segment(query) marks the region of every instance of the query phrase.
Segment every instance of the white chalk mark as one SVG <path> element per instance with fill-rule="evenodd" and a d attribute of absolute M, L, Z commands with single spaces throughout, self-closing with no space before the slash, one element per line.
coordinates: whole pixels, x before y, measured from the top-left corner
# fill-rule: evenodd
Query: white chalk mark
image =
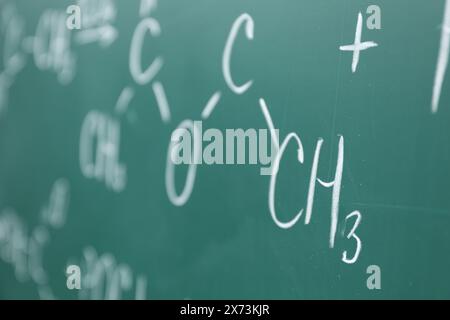
<path fill-rule="evenodd" d="M 95 42 L 99 42 L 101 46 L 106 47 L 110 46 L 116 39 L 118 35 L 116 30 L 113 26 L 109 25 L 79 31 L 75 36 L 75 40 L 79 45 L 83 45 Z"/>
<path fill-rule="evenodd" d="M 379 45 L 372 41 L 362 42 L 361 43 L 362 28 L 363 24 L 361 11 L 360 13 L 359 11 L 355 35 L 354 44 L 341 46 L 338 48 L 342 51 L 353 51 L 352 68 L 352 72 L 355 73 L 359 62 L 360 52 L 367 49 L 378 46 Z"/>
<path fill-rule="evenodd" d="M 361 249 L 362 244 L 360 239 L 355 233 L 355 232 L 361 221 L 362 217 L 360 212 L 356 210 L 351 213 L 345 218 L 346 221 L 351 218 L 351 217 L 356 216 L 356 220 L 350 232 L 347 236 L 347 239 L 354 238 L 356 242 L 356 248 L 354 256 L 350 259 L 347 256 L 347 251 L 345 250 L 342 255 L 342 261 L 348 264 L 352 264 L 356 262 L 359 256 Z"/>
<path fill-rule="evenodd" d="M 330 235 L 330 248 L 334 247 L 336 233 L 338 220 L 340 196 L 343 172 L 344 152 L 344 137 L 340 135 L 338 147 L 338 153 L 336 169 L 334 180 L 326 182 L 317 177 L 318 166 L 323 140 L 320 138 L 317 143 L 312 165 L 307 202 L 305 221 L 305 224 L 309 224 L 311 219 L 312 213 L 315 190 L 315 184 L 317 180 L 322 186 L 329 188 L 333 187 L 332 194 L 331 222 Z"/>
<path fill-rule="evenodd" d="M 193 158 L 188 168 L 184 186 L 182 192 L 178 195 L 175 185 L 175 164 L 172 160 L 171 156 L 174 149 L 179 147 L 178 143 L 170 140 L 167 155 L 165 178 L 166 191 L 169 199 L 174 206 L 183 206 L 190 198 L 195 183 L 197 166 L 202 156 L 201 145 L 201 133 L 192 120 L 186 119 L 174 130 L 181 129 L 185 129 L 190 131 L 194 138 L 193 142 L 194 150 Z"/>
<path fill-rule="evenodd" d="M 298 221 L 302 215 L 303 209 L 299 210 L 295 216 L 289 222 L 283 222 L 278 219 L 275 206 L 275 196 L 277 177 L 281 160 L 290 140 L 294 139 L 297 144 L 297 158 L 300 164 L 304 164 L 304 149 L 300 138 L 297 134 L 292 132 L 288 134 L 281 144 L 280 146 L 278 138 L 278 134 L 274 127 L 273 122 L 266 103 L 264 99 L 260 97 L 259 102 L 260 106 L 268 126 L 271 134 L 272 143 L 275 149 L 274 151 L 276 155 L 271 170 L 271 175 L 269 187 L 269 210 L 273 220 L 277 226 L 283 229 L 288 229 L 294 226 Z"/>
<path fill-rule="evenodd" d="M 333 185 L 332 198 L 331 226 L 330 233 L 330 248 L 334 248 L 336 230 L 337 230 L 339 206 L 341 187 L 343 170 L 344 156 L 344 137 L 340 136 L 339 142 L 337 163 L 335 177 Z"/>
<path fill-rule="evenodd" d="M 279 132 L 274 127 L 273 121 L 265 101 L 263 98 L 260 98 L 259 101 L 260 106 L 267 124 L 268 125 L 271 138 L 271 142 L 272 154 L 274 157 L 278 153 L 280 148 L 279 137 Z M 263 168 L 260 169 L 260 173 L 263 175 L 272 175 L 274 168 L 272 164 L 271 167 Z"/>
<path fill-rule="evenodd" d="M 277 153 L 280 148 L 279 143 L 278 136 L 274 127 L 273 121 L 270 114 L 266 103 L 264 99 L 260 98 L 259 100 L 260 106 L 268 126 L 271 134 L 272 141 L 273 143 L 276 148 L 275 153 Z"/>
<path fill-rule="evenodd" d="M 205 107 L 202 112 L 201 116 L 204 120 L 205 119 L 209 118 L 210 115 L 220 100 L 221 96 L 221 92 L 219 91 L 218 91 L 214 93 L 208 101 Z"/>
<path fill-rule="evenodd" d="M 141 18 L 145 17 L 150 15 L 152 11 L 156 9 L 157 5 L 157 1 L 155 0 L 141 0 L 140 5 L 139 14 Z"/>
<path fill-rule="evenodd" d="M 164 89 L 163 85 L 159 82 L 154 82 L 152 86 L 156 99 L 157 103 L 161 116 L 162 120 L 166 123 L 170 121 L 171 117 L 170 110 L 166 95 Z"/>
<path fill-rule="evenodd" d="M 436 69 L 436 72 L 434 82 L 432 98 L 432 113 L 436 113 L 438 110 L 439 102 L 443 83 L 445 76 L 446 70 L 448 65 L 448 61 L 450 50 L 450 0 L 447 0 L 445 6 L 444 15 L 444 19 L 441 34 L 440 46 Z"/>
<path fill-rule="evenodd" d="M 304 161 L 304 155 L 303 146 L 301 141 L 297 134 L 291 132 L 284 140 L 280 147 L 280 150 L 277 152 L 270 181 L 269 190 L 269 208 L 271 216 L 273 220 L 277 226 L 283 229 L 288 229 L 294 226 L 300 218 L 303 212 L 303 208 L 296 214 L 294 218 L 287 222 L 281 222 L 278 218 L 276 213 L 275 204 L 275 194 L 277 178 L 280 162 L 282 158 L 286 148 L 291 139 L 295 139 L 297 143 L 297 150 L 298 160 L 302 165 Z"/>
<path fill-rule="evenodd" d="M 129 56 L 129 69 L 132 76 L 136 83 L 140 85 L 144 85 L 151 82 L 163 65 L 163 58 L 159 56 L 155 58 L 151 64 L 144 70 L 142 69 L 141 62 L 141 56 L 144 43 L 144 38 L 147 32 L 147 31 L 154 37 L 158 37 L 161 33 L 161 29 L 158 21 L 152 18 L 146 18 L 139 23 L 134 32 L 132 37 Z"/>
<path fill-rule="evenodd" d="M 146 293 L 147 281 L 146 277 L 142 276 L 138 276 L 136 280 L 135 299 L 138 300 L 145 300 L 146 298 Z"/>
<path fill-rule="evenodd" d="M 311 171 L 311 175 L 310 179 L 309 188 L 307 199 L 307 203 L 305 220 L 305 224 L 309 224 L 311 220 L 315 191 L 315 183 L 317 178 L 318 164 L 323 141 L 321 137 L 317 142 L 316 149 L 314 155 L 312 167 Z M 324 185 L 322 180 L 320 184 Z M 333 182 L 330 183 L 334 183 L 334 180 Z"/>
<path fill-rule="evenodd" d="M 253 40 L 254 36 L 254 23 L 252 18 L 249 14 L 245 13 L 240 15 L 233 24 L 228 37 L 224 50 L 222 60 L 222 69 L 225 80 L 228 86 L 234 93 L 238 94 L 242 94 L 249 89 L 253 82 L 252 80 L 247 82 L 241 86 L 237 86 L 233 81 L 230 68 L 231 56 L 233 45 L 242 24 L 245 23 L 245 30 L 246 36 L 249 40 Z"/>
<path fill-rule="evenodd" d="M 115 111 L 121 115 L 125 113 L 127 110 L 128 106 L 134 95 L 134 89 L 130 87 L 126 86 L 122 91 L 118 99 L 115 107 Z"/>
<path fill-rule="evenodd" d="M 329 188 L 333 186 L 334 182 L 335 181 L 327 182 L 326 182 L 318 178 L 317 177 L 317 181 L 323 186 L 327 188 Z"/>
<path fill-rule="evenodd" d="M 42 300 L 54 300 L 55 298 L 55 297 L 51 289 L 48 285 L 38 285 L 37 289 L 39 297 Z"/>

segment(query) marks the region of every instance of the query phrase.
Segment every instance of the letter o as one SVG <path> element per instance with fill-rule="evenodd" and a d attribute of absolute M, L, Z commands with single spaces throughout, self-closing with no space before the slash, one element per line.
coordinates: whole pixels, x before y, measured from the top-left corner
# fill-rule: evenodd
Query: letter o
<path fill-rule="evenodd" d="M 200 144 L 202 143 L 200 135 L 192 120 L 185 120 L 176 128 L 178 129 L 183 128 L 189 130 L 193 136 L 193 150 L 194 148 L 193 160 L 189 167 L 186 177 L 185 184 L 181 193 L 177 194 L 175 186 L 175 164 L 172 162 L 171 157 L 172 150 L 177 144 L 170 140 L 167 155 L 166 169 L 165 176 L 166 191 L 170 201 L 176 206 L 183 206 L 188 200 L 192 192 L 195 181 L 197 165 L 201 156 L 201 151 Z"/>

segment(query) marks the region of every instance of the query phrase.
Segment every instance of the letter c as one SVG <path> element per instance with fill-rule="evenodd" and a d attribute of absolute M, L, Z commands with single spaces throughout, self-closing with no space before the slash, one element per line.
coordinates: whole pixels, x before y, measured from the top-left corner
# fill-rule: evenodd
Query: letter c
<path fill-rule="evenodd" d="M 298 145 L 298 161 L 303 164 L 304 160 L 304 155 L 302 143 L 299 137 L 294 133 L 290 133 L 285 139 L 280 147 L 280 149 L 277 153 L 276 157 L 274 161 L 273 169 L 270 181 L 269 194 L 269 207 L 272 218 L 279 228 L 288 229 L 295 225 L 303 213 L 303 209 L 301 209 L 293 219 L 288 222 L 282 222 L 277 218 L 275 206 L 275 193 L 277 176 L 279 168 L 280 162 L 282 158 L 286 148 L 291 139 L 295 139 Z"/>
<path fill-rule="evenodd" d="M 222 64 L 223 74 L 226 82 L 229 87 L 234 93 L 238 94 L 242 94 L 249 89 L 253 82 L 252 80 L 247 82 L 241 86 L 237 86 L 232 79 L 230 67 L 231 54 L 232 52 L 234 42 L 239 30 L 240 26 L 245 22 L 245 29 L 246 35 L 249 40 L 252 40 L 254 36 L 254 22 L 252 18 L 249 14 L 245 13 L 237 18 L 233 24 L 231 29 L 225 46 L 222 60 Z"/>

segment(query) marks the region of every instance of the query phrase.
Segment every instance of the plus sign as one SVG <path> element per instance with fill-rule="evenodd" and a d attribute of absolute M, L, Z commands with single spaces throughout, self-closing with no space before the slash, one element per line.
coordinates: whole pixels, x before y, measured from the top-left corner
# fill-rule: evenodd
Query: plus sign
<path fill-rule="evenodd" d="M 350 45 L 341 46 L 338 48 L 342 51 L 353 51 L 352 68 L 352 69 L 353 74 L 356 70 L 359 61 L 360 51 L 368 49 L 377 46 L 377 45 L 374 41 L 361 42 L 362 26 L 362 16 L 361 12 L 359 12 L 358 17 L 355 36 L 354 44 Z"/>

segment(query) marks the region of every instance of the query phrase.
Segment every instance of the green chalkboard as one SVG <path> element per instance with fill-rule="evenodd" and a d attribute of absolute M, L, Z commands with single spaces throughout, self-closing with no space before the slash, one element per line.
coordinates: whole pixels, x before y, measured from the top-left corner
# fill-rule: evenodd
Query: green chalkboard
<path fill-rule="evenodd" d="M 115 1 L 111 0 L 52 1 L 5 0 L 0 3 L 0 299 L 348 299 L 450 298 L 450 75 L 447 66 L 449 55 L 450 1 L 280 0 Z"/>

